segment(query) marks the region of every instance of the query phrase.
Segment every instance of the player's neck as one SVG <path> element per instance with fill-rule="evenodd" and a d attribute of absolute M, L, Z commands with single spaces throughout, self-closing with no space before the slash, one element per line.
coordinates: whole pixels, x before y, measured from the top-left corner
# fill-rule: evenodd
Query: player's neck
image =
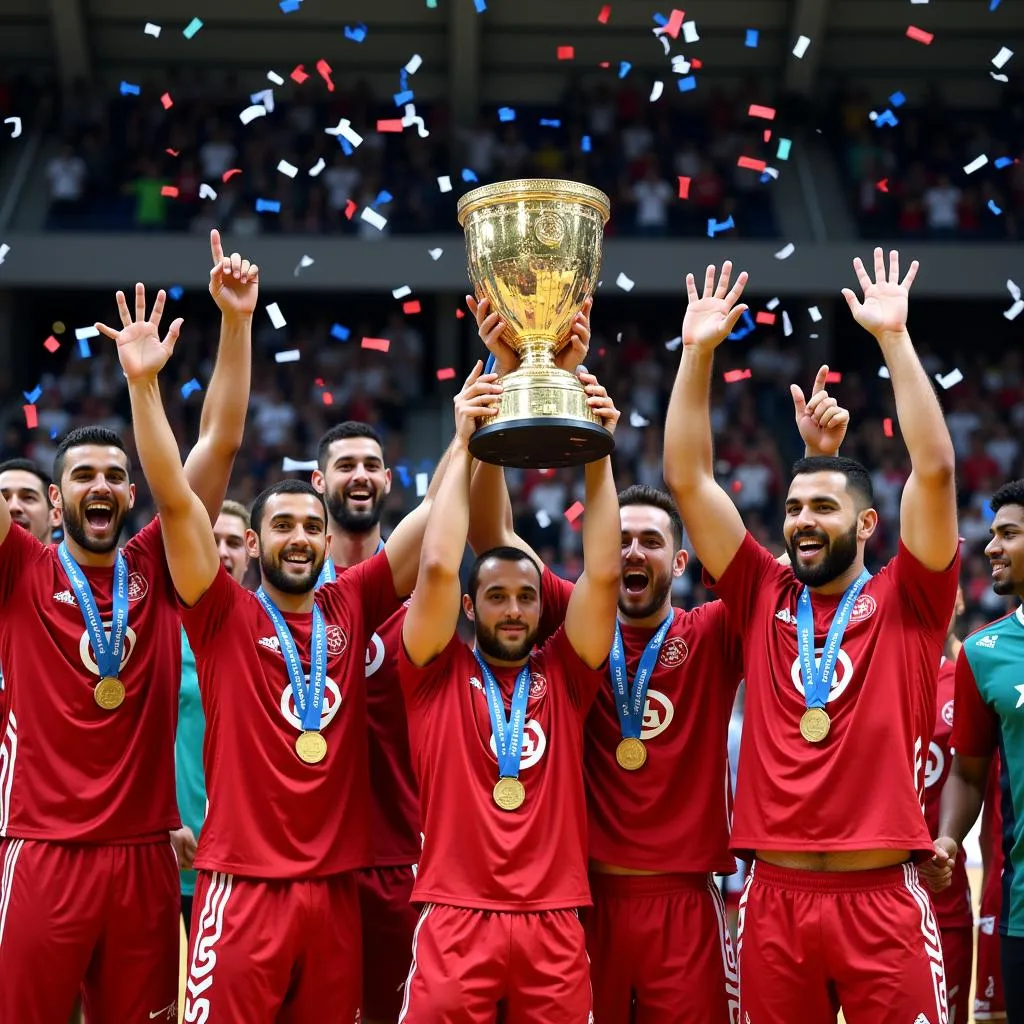
<path fill-rule="evenodd" d="M 501 668 L 521 668 L 529 662 L 529 654 L 518 660 L 506 660 L 498 659 L 481 650 L 475 642 L 474 647 L 480 654 L 482 658 L 488 665 Z"/>
<path fill-rule="evenodd" d="M 814 595 L 842 595 L 857 578 L 864 569 L 862 557 L 858 557 L 855 561 L 844 573 L 824 585 L 809 588 Z"/>
<path fill-rule="evenodd" d="M 329 524 L 331 539 L 330 555 L 335 565 L 340 568 L 348 568 L 364 562 L 375 554 L 381 541 L 381 530 L 379 524 L 369 531 L 361 533 L 347 532 L 332 519 Z"/>
<path fill-rule="evenodd" d="M 618 615 L 619 621 L 624 625 L 644 629 L 656 629 L 672 611 L 671 598 L 666 598 L 662 605 L 655 611 L 645 617 L 635 617 L 627 616 L 620 609 Z"/>
<path fill-rule="evenodd" d="M 65 531 L 64 539 L 69 553 L 75 562 L 81 566 L 96 567 L 111 567 L 115 564 L 118 550 L 116 546 L 108 552 L 95 552 L 82 547 Z"/>
<path fill-rule="evenodd" d="M 283 591 L 276 587 L 261 575 L 261 585 L 264 591 L 276 607 L 283 612 L 294 613 L 312 612 L 314 605 L 314 590 L 296 594 Z"/>

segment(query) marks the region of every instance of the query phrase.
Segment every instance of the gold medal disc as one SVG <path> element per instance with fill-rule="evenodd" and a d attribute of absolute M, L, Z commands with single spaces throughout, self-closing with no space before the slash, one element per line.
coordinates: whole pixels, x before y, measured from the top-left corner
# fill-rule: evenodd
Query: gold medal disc
<path fill-rule="evenodd" d="M 628 737 L 622 739 L 616 749 L 616 761 L 621 768 L 628 771 L 635 771 L 641 768 L 646 763 L 647 755 L 645 744 L 638 738 Z"/>
<path fill-rule="evenodd" d="M 118 708 L 123 702 L 125 698 L 125 688 L 121 681 L 115 677 L 108 676 L 100 679 L 94 688 L 94 700 L 99 707 L 108 711 Z"/>
<path fill-rule="evenodd" d="M 325 758 L 327 751 L 327 744 L 325 739 L 319 731 L 308 730 L 302 732 L 297 739 L 295 745 L 298 755 L 302 761 L 308 764 L 315 764 L 320 762 Z"/>
<path fill-rule="evenodd" d="M 830 718 L 823 708 L 809 708 L 803 714 L 800 721 L 800 731 L 803 738 L 810 743 L 819 743 L 826 738 L 830 730 Z"/>
<path fill-rule="evenodd" d="M 521 807 L 525 800 L 525 789 L 523 785 L 517 778 L 503 777 L 498 780 L 493 790 L 493 798 L 498 807 L 506 811 L 513 811 Z"/>

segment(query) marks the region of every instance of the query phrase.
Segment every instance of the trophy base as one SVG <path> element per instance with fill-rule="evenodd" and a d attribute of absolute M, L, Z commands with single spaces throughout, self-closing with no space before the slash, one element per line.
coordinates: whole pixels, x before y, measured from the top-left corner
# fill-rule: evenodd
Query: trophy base
<path fill-rule="evenodd" d="M 513 468 L 560 468 L 580 465 L 596 461 L 610 454 L 614 449 L 614 437 L 602 426 L 583 419 L 540 416 L 494 422 L 480 428 L 473 434 L 469 444 L 470 453 L 482 462 Z"/>

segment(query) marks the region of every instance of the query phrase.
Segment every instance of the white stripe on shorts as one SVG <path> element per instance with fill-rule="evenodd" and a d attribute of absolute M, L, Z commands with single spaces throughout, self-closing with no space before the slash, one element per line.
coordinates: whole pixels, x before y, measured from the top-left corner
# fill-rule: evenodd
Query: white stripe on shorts
<path fill-rule="evenodd" d="M 16 864 L 25 840 L 11 840 L 5 852 L 2 873 L 0 877 L 0 946 L 2 946 L 3 937 L 13 884 Z"/>
<path fill-rule="evenodd" d="M 424 905 L 414 931 L 412 942 L 410 969 L 405 983 L 402 1006 L 398 1020 L 398 1024 L 402 1024 L 409 1010 L 410 994 L 412 981 L 417 969 L 417 947 L 420 930 L 435 905 L 429 903 Z"/>
<path fill-rule="evenodd" d="M 920 882 L 916 865 L 906 862 L 903 866 L 905 886 L 917 905 L 920 915 L 920 929 L 930 967 L 938 1024 L 949 1024 L 947 995 L 940 934 L 929 897 Z"/>

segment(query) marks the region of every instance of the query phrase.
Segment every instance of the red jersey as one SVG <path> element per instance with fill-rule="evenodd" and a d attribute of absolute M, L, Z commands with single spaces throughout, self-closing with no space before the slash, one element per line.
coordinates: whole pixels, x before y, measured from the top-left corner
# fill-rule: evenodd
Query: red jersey
<path fill-rule="evenodd" d="M 742 630 L 747 691 L 731 848 L 746 855 L 757 849 L 808 851 L 907 849 L 931 856 L 932 845 L 922 810 L 925 746 L 934 726 L 936 674 L 955 600 L 960 556 L 943 572 L 929 571 L 901 542 L 896 556 L 868 581 L 857 600 L 841 645 L 827 703 L 832 728 L 822 743 L 810 743 L 802 738 L 798 724 L 806 708 L 797 643 L 797 600 L 803 588 L 789 566 L 783 566 L 748 533 L 728 568 L 714 586 Z M 842 595 L 813 595 L 816 653 L 820 653 Z"/>
<path fill-rule="evenodd" d="M 925 765 L 925 817 L 932 838 L 938 837 L 941 795 L 949 775 L 952 762 L 952 749 L 950 744 L 954 716 L 955 662 L 943 657 L 938 675 L 935 725 Z M 931 894 L 939 927 L 973 927 L 973 912 L 968 878 L 966 870 L 966 854 L 961 847 L 954 867 L 951 885 L 939 894 Z"/>
<path fill-rule="evenodd" d="M 582 769 L 584 720 L 605 675 L 590 668 L 579 658 L 561 629 L 529 658 L 532 674 L 518 777 L 526 789 L 525 803 L 512 813 L 496 806 L 491 795 L 499 775 L 487 697 L 478 664 L 470 648 L 456 635 L 436 658 L 423 668 L 412 665 L 402 646 L 399 675 L 407 699 L 412 753 L 420 787 L 424 840 L 412 901 L 496 911 L 535 911 L 590 906 L 586 853 L 586 806 Z M 508 712 L 518 669 L 492 666 Z"/>
<path fill-rule="evenodd" d="M 274 626 L 256 597 L 221 568 L 209 589 L 192 608 L 182 608 L 182 620 L 194 653 L 206 724 L 203 755 L 209 805 L 195 861 L 196 868 L 259 878 L 321 877 L 367 866 L 370 862 L 366 708 L 364 660 L 374 623 L 382 622 L 399 607 L 387 556 L 383 552 L 347 570 L 315 592 L 327 629 L 327 668 L 321 730 L 328 746 L 325 759 L 316 765 L 304 764 L 294 747 L 301 728 L 286 667 Z M 312 615 L 282 612 L 308 676 Z"/>
<path fill-rule="evenodd" d="M 154 838 L 180 826 L 174 783 L 174 742 L 181 671 L 180 625 L 158 519 L 153 521 L 123 547 L 129 573 L 129 615 L 119 676 L 126 690 L 123 704 L 111 712 L 98 707 L 92 695 L 99 676 L 84 618 L 55 546 L 45 546 L 16 524 L 0 547 L 0 657 L 5 683 L 0 751 L 0 836 L 84 843 L 123 843 Z M 82 567 L 109 637 L 112 613 L 113 567 Z"/>
<path fill-rule="evenodd" d="M 589 855 L 595 860 L 635 870 L 662 872 L 732 873 L 737 868 L 728 848 L 732 811 L 732 796 L 727 744 L 729 720 L 742 672 L 742 649 L 738 631 L 733 628 L 722 601 L 714 601 L 690 611 L 674 609 L 674 621 L 667 634 L 649 684 L 641 736 L 649 755 L 642 769 L 630 773 L 619 767 L 614 754 L 622 736 L 610 671 L 605 671 L 603 682 L 586 723 L 584 764 L 589 817 Z M 542 579 L 542 604 L 545 620 L 563 619 L 573 585 L 545 569 Z M 634 680 L 643 651 L 657 628 L 639 628 L 620 621 L 629 679 Z"/>
<path fill-rule="evenodd" d="M 371 863 L 375 867 L 407 866 L 418 862 L 420 849 L 419 798 L 409 745 L 408 722 L 398 677 L 398 652 L 402 644 L 401 636 L 406 610 L 404 605 L 373 634 L 366 652 L 366 692 L 369 751 Z"/>

